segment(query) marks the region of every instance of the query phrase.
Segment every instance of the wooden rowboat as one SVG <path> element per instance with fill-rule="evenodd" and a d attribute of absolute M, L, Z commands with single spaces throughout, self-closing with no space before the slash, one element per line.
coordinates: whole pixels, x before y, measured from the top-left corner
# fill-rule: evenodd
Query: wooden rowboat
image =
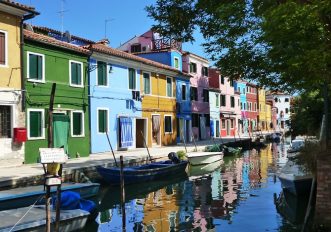
<path fill-rule="evenodd" d="M 223 159 L 223 152 L 194 152 L 186 154 L 186 156 L 188 160 L 191 165 L 203 165 L 208 164 L 219 161 Z"/>
<path fill-rule="evenodd" d="M 153 163 L 141 165 L 126 167 L 123 168 L 123 172 L 124 180 L 125 184 L 131 184 L 135 183 L 148 181 L 161 179 L 173 175 L 178 175 L 184 173 L 188 162 L 186 161 L 180 161 L 179 163 L 175 163 L 170 160 L 155 162 Z M 107 183 L 115 185 L 120 184 L 120 167 L 107 167 L 109 168 L 99 166 L 97 169 L 98 172 L 103 178 Z"/>

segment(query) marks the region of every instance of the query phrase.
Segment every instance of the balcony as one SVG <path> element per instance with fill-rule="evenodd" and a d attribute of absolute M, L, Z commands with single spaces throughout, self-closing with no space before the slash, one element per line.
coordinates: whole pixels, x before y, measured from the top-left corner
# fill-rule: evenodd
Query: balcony
<path fill-rule="evenodd" d="M 153 42 L 153 49 L 154 51 L 168 49 L 177 49 L 179 51 L 183 50 L 182 49 L 182 43 L 177 41 L 177 40 L 170 38 L 163 38 L 159 39 L 154 39 Z"/>

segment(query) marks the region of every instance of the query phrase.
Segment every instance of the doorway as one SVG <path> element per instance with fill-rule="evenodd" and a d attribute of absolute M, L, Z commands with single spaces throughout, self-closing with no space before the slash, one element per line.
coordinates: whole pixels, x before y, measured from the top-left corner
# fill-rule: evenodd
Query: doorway
<path fill-rule="evenodd" d="M 230 136 L 230 131 L 231 127 L 230 123 L 231 125 L 230 120 L 226 120 L 226 130 L 227 136 Z"/>
<path fill-rule="evenodd" d="M 53 113 L 53 146 L 56 148 L 63 147 L 66 153 L 67 155 L 68 153 L 68 142 L 69 132 L 70 120 L 69 116 L 64 113 Z"/>
<path fill-rule="evenodd" d="M 147 137 L 146 128 L 147 122 L 146 124 L 146 119 L 136 119 L 136 148 L 143 148 L 145 147 L 144 138 L 147 143 Z"/>
<path fill-rule="evenodd" d="M 160 115 L 152 115 L 152 146 L 160 146 L 161 144 L 161 136 L 160 119 Z"/>

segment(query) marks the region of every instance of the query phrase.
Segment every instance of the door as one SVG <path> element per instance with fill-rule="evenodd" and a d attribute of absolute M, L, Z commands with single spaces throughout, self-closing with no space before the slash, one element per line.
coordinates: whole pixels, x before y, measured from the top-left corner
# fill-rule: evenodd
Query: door
<path fill-rule="evenodd" d="M 200 128 L 200 133 L 201 139 L 206 139 L 206 118 L 204 116 L 200 116 L 200 126 L 199 130 Z"/>
<path fill-rule="evenodd" d="M 53 144 L 55 148 L 63 147 L 66 153 L 67 155 L 68 153 L 68 143 L 69 131 L 70 119 L 68 115 L 59 113 L 60 114 L 55 113 L 54 115 L 53 113 Z"/>
<path fill-rule="evenodd" d="M 146 119 L 136 119 L 136 147 L 139 148 L 143 148 L 145 147 L 145 143 L 144 140 L 145 140 L 147 144 L 146 131 Z"/>
<path fill-rule="evenodd" d="M 210 120 L 210 136 L 213 137 L 215 136 L 214 129 L 214 120 Z"/>
<path fill-rule="evenodd" d="M 191 120 L 185 120 L 186 124 L 185 129 L 186 133 L 185 133 L 186 135 L 185 140 L 186 138 L 186 142 L 191 142 Z"/>
<path fill-rule="evenodd" d="M 230 123 L 231 125 L 230 120 L 226 120 L 226 128 L 227 136 L 230 136 L 230 131 L 231 127 Z"/>
<path fill-rule="evenodd" d="M 160 128 L 160 115 L 152 115 L 152 145 L 157 146 L 159 146 L 161 143 L 161 139 L 160 135 L 161 137 Z"/>
<path fill-rule="evenodd" d="M 216 120 L 216 125 L 215 126 L 216 132 L 216 136 L 217 138 L 220 137 L 220 121 L 218 120 Z"/>

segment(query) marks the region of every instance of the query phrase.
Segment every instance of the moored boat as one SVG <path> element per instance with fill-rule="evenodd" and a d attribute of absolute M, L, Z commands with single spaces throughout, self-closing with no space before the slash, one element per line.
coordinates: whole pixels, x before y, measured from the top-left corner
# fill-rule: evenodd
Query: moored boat
<path fill-rule="evenodd" d="M 173 175 L 178 175 L 184 173 L 188 162 L 184 161 L 174 162 L 170 160 L 165 160 L 167 161 L 162 161 L 141 165 L 132 166 L 123 168 L 123 175 L 125 184 L 131 184 L 141 182 L 161 179 Z M 98 166 L 97 169 L 98 172 L 103 178 L 107 183 L 117 185 L 115 184 L 120 184 L 120 167 L 106 167 Z"/>
<path fill-rule="evenodd" d="M 306 170 L 300 165 L 299 165 L 292 161 L 288 161 L 284 167 L 282 168 L 281 172 L 278 176 L 281 182 L 283 190 L 284 189 L 285 189 L 295 195 L 300 195 L 309 194 L 312 182 L 313 176 L 310 172 Z"/>
<path fill-rule="evenodd" d="M 223 162 L 223 160 L 219 160 L 219 161 L 204 165 L 189 166 L 188 172 L 190 180 L 198 178 L 209 174 L 216 170 L 216 169 L 220 167 Z"/>
<path fill-rule="evenodd" d="M 219 161 L 223 159 L 223 152 L 194 152 L 186 154 L 188 161 L 191 165 L 201 165 L 208 164 Z"/>
<path fill-rule="evenodd" d="M 0 211 L 15 208 L 19 208 L 29 206 L 33 204 L 40 198 L 40 201 L 36 203 L 43 203 L 43 198 L 41 197 L 45 195 L 44 185 L 38 185 L 36 186 L 24 187 L 11 189 L 9 190 L 0 191 Z M 61 187 L 62 192 L 70 190 L 79 193 L 82 198 L 87 198 L 95 196 L 98 192 L 101 184 L 95 183 L 63 183 Z M 51 193 L 52 195 L 56 193 L 56 187 L 51 187 Z"/>

